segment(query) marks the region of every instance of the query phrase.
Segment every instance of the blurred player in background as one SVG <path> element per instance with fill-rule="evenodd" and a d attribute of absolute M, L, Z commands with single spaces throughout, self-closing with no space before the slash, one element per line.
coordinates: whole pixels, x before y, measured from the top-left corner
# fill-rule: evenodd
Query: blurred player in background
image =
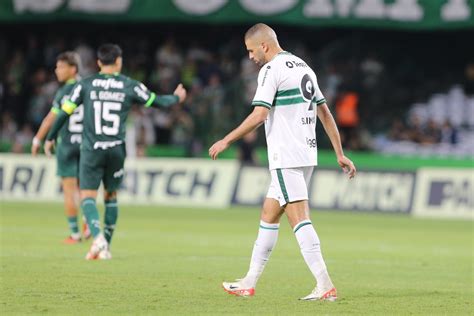
<path fill-rule="evenodd" d="M 245 43 L 250 59 L 262 67 L 259 73 L 257 90 L 252 103 L 254 110 L 240 125 L 221 140 L 217 141 L 209 150 L 209 154 L 213 160 L 231 144 L 264 123 L 266 134 L 271 182 L 262 210 L 259 232 L 253 250 L 249 270 L 244 278 L 235 282 L 224 282 L 223 287 L 228 293 L 240 296 L 253 296 L 257 282 L 263 271 L 277 240 L 281 216 L 285 213 L 294 232 L 305 261 L 316 280 L 316 288 L 301 300 L 336 300 L 337 293 L 329 275 L 321 251 L 319 238 L 311 222 L 308 200 L 308 187 L 314 166 L 317 165 L 316 122 L 316 112 L 330 139 L 336 154 L 338 163 L 352 179 L 357 171 L 351 160 L 344 156 L 337 127 L 318 85 L 315 73 L 304 61 L 281 48 L 278 42 L 276 34 L 269 26 L 260 23 L 253 26 L 245 33 Z"/>
<path fill-rule="evenodd" d="M 105 44 L 98 48 L 98 63 L 100 72 L 78 82 L 74 87 L 68 100 L 64 102 L 45 143 L 45 152 L 49 155 L 54 144 L 53 140 L 69 116 L 73 114 L 79 104 L 83 104 L 84 112 L 84 121 L 83 140 L 81 148 L 79 175 L 80 185 L 81 207 L 94 239 L 90 250 L 85 257 L 89 260 L 111 258 L 110 245 L 118 216 L 117 191 L 122 181 L 124 173 L 126 120 L 133 103 L 139 103 L 147 106 L 166 107 L 179 102 L 183 102 L 186 97 L 186 91 L 180 83 L 172 95 L 158 96 L 147 89 L 145 85 L 120 73 L 122 66 L 122 51 L 119 46 L 112 44 Z M 104 229 L 102 233 L 96 202 L 97 191 L 102 181 L 104 185 L 104 200 L 105 204 Z"/>
<path fill-rule="evenodd" d="M 65 211 L 70 231 L 70 236 L 64 240 L 65 243 L 72 244 L 79 243 L 82 239 L 79 231 L 78 212 L 79 192 L 78 175 L 80 147 L 83 127 L 82 123 L 83 119 L 83 106 L 78 106 L 69 118 L 67 125 L 63 126 L 59 132 L 56 149 L 57 167 L 57 174 L 61 177 L 61 181 L 64 197 Z M 33 139 L 31 149 L 33 156 L 36 156 L 40 150 L 41 144 L 52 125 L 62 103 L 68 99 L 72 89 L 77 81 L 80 62 L 80 58 L 78 54 L 72 51 L 68 51 L 60 54 L 57 58 L 55 72 L 59 82 L 63 84 L 56 93 L 51 110 L 43 121 L 37 133 Z M 83 229 L 84 238 L 90 237 L 90 231 L 84 222 Z"/>

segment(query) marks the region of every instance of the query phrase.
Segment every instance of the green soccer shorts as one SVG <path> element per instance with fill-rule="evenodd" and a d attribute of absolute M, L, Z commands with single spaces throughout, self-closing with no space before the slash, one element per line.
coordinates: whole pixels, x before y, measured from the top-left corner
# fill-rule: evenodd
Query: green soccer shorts
<path fill-rule="evenodd" d="M 118 190 L 122 182 L 124 174 L 124 164 L 126 155 L 125 144 L 124 144 L 104 150 L 103 149 L 91 150 L 81 149 L 79 172 L 79 181 L 81 190 L 96 190 L 99 188 L 101 181 L 103 181 L 105 191 L 112 192 Z"/>
<path fill-rule="evenodd" d="M 80 146 L 75 144 L 76 145 L 67 145 L 59 144 L 56 148 L 57 170 L 57 175 L 63 178 L 70 177 L 78 178 L 79 174 L 78 169 L 79 171 L 80 151 Z"/>

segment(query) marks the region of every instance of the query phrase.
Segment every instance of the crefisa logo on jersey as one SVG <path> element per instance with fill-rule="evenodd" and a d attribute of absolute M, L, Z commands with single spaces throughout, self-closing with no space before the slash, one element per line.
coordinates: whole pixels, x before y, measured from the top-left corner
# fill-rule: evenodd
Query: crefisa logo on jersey
<path fill-rule="evenodd" d="M 114 88 L 118 89 L 122 89 L 124 88 L 124 84 L 122 81 L 118 81 L 112 78 L 110 78 L 105 80 L 103 79 L 95 79 L 92 81 L 92 85 L 95 87 L 100 87 L 105 89 Z"/>

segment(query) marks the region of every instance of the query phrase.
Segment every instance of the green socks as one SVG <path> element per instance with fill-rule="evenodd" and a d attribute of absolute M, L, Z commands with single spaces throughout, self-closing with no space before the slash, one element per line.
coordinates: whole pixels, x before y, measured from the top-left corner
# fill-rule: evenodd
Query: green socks
<path fill-rule="evenodd" d="M 82 200 L 81 205 L 82 210 L 92 235 L 94 238 L 98 236 L 101 232 L 100 226 L 99 215 L 96 205 L 95 199 L 91 198 L 86 198 Z"/>
<path fill-rule="evenodd" d="M 118 216 L 118 208 L 117 201 L 116 199 L 113 199 L 105 201 L 105 207 L 104 228 L 104 236 L 108 243 L 110 244 L 116 224 Z"/>
<path fill-rule="evenodd" d="M 68 225 L 70 230 L 72 234 L 78 234 L 79 232 L 78 221 L 77 216 L 67 216 Z"/>
<path fill-rule="evenodd" d="M 92 198 L 85 198 L 81 203 L 81 207 L 92 235 L 94 238 L 100 234 L 101 232 L 98 209 L 97 210 L 96 201 Z M 117 220 L 118 216 L 118 208 L 116 199 L 112 199 L 105 202 L 104 230 L 104 236 L 108 243 L 110 244 Z M 76 229 L 78 229 L 77 226 L 77 218 L 76 221 Z"/>

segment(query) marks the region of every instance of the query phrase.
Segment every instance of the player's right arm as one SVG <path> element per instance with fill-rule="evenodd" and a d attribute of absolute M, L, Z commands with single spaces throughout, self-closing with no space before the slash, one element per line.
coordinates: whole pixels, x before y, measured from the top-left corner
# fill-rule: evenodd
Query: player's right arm
<path fill-rule="evenodd" d="M 209 155 L 213 160 L 217 159 L 218 155 L 229 147 L 229 145 L 241 138 L 248 133 L 252 131 L 264 123 L 270 111 L 278 86 L 278 76 L 275 67 L 272 68 L 269 64 L 260 69 L 257 82 L 258 84 L 257 89 L 252 104 L 255 108 L 250 115 L 236 128 L 229 133 L 222 139 L 214 143 L 209 149 Z"/>
<path fill-rule="evenodd" d="M 252 112 L 238 127 L 233 130 L 222 139 L 218 141 L 211 146 L 209 150 L 209 155 L 213 160 L 217 159 L 217 156 L 222 152 L 229 147 L 229 145 L 242 138 L 243 136 L 259 127 L 262 123 L 263 124 L 267 117 L 269 112 L 268 108 L 264 106 L 256 106 Z"/>
<path fill-rule="evenodd" d="M 44 118 L 38 131 L 34 137 L 32 141 L 32 145 L 31 150 L 32 155 L 35 156 L 37 155 L 40 149 L 42 142 L 43 141 L 54 122 L 56 116 L 55 112 L 51 111 L 50 111 L 45 118 Z"/>
<path fill-rule="evenodd" d="M 51 128 L 55 120 L 56 114 L 60 111 L 61 101 L 63 97 L 64 93 L 61 93 L 61 89 L 57 91 L 53 101 L 52 107 L 50 111 L 47 115 L 43 120 L 39 129 L 32 141 L 32 146 L 31 151 L 33 156 L 36 156 L 40 150 L 41 144 L 45 138 L 48 132 Z"/>
<path fill-rule="evenodd" d="M 61 107 L 56 116 L 54 123 L 47 136 L 47 140 L 44 146 L 44 148 L 46 155 L 50 156 L 52 149 L 54 145 L 54 141 L 57 137 L 59 132 L 62 127 L 67 121 L 69 117 L 83 100 L 82 91 L 83 90 L 81 81 L 75 85 L 72 91 L 70 99 L 63 103 Z"/>

